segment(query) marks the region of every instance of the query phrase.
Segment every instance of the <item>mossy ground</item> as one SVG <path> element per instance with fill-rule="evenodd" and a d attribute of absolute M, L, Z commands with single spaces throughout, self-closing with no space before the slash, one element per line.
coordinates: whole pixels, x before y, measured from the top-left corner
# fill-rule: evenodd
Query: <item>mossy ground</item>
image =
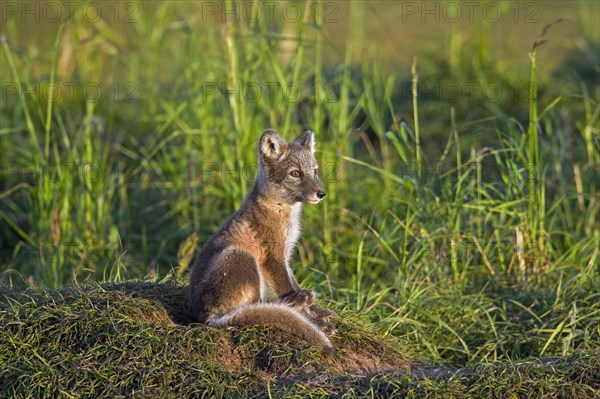
<path fill-rule="evenodd" d="M 270 328 L 236 328 L 218 329 L 192 323 L 187 310 L 185 286 L 173 283 L 126 282 L 53 290 L 31 289 L 26 291 L 4 290 L 0 296 L 0 321 L 3 327 L 0 333 L 0 396 L 20 398 L 63 397 L 93 398 L 172 397 L 393 397 L 551 398 L 560 397 L 595 398 L 600 387 L 600 356 L 596 353 L 580 353 L 564 358 L 548 358 L 474 365 L 458 370 L 427 367 L 407 354 L 394 337 L 385 338 L 353 312 L 343 311 L 333 320 L 338 332 L 333 338 L 335 348 L 332 354 L 324 355 L 296 338 Z"/>

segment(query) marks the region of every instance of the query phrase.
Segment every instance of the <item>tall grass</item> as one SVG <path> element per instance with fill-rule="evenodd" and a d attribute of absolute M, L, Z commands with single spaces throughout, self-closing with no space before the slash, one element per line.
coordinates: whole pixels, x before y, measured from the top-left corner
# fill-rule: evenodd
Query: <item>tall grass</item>
<path fill-rule="evenodd" d="M 128 41 L 119 25 L 89 23 L 79 18 L 55 30 L 55 42 L 39 53 L 23 51 L 24 39 L 18 36 L 18 19 L 8 19 L 1 66 L 18 91 L 2 105 L 3 171 L 1 189 L 3 283 L 59 286 L 82 280 L 156 279 L 173 271 L 183 278 L 191 255 L 244 199 L 256 174 L 256 139 L 267 126 L 278 128 L 291 140 L 307 129 L 316 130 L 321 174 L 329 196 L 321 206 L 305 208 L 304 233 L 294 265 L 303 284 L 379 322 L 383 331 L 409 343 L 418 353 L 453 362 L 544 354 L 564 354 L 598 345 L 597 291 L 600 244 L 598 182 L 600 159 L 597 149 L 598 93 L 581 82 L 579 91 L 562 91 L 552 98 L 538 80 L 540 72 L 537 55 L 545 49 L 535 46 L 527 64 L 504 71 L 485 46 L 487 28 L 482 28 L 474 46 L 467 43 L 459 27 L 453 27 L 445 60 L 435 65 L 426 51 L 407 54 L 407 64 L 390 73 L 379 59 L 363 62 L 370 40 L 361 29 L 353 29 L 343 47 L 335 47 L 322 15 L 310 13 L 313 2 L 302 2 L 303 19 L 295 23 L 254 19 L 237 23 L 204 23 L 192 3 L 180 9 L 166 3 L 147 6 L 136 2 L 138 22 L 127 27 Z M 529 82 L 531 96 L 510 104 L 470 98 L 463 103 L 440 103 L 419 93 L 419 82 L 462 82 L 474 80 L 510 86 L 514 80 Z M 96 83 L 108 94 L 93 102 L 81 96 L 54 102 L 33 91 L 36 84 L 73 82 Z M 357 26 L 370 5 L 354 1 L 350 8 L 351 26 Z M 402 95 L 406 83 L 413 90 L 410 99 Z"/>

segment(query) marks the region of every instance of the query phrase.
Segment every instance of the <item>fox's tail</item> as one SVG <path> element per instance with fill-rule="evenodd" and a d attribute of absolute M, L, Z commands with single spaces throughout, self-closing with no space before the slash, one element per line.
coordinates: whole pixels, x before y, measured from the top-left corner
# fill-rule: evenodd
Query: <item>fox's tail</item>
<path fill-rule="evenodd" d="M 208 320 L 208 324 L 214 326 L 274 326 L 290 334 L 295 335 L 313 345 L 328 351 L 332 349 L 332 344 L 328 337 L 304 316 L 296 310 L 284 304 L 270 303 L 256 303 L 242 306 L 224 315 L 212 320 Z"/>

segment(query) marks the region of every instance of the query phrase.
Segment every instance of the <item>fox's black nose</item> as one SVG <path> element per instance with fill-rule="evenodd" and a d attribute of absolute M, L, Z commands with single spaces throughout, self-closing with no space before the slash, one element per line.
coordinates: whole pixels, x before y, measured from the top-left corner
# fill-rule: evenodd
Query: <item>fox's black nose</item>
<path fill-rule="evenodd" d="M 320 191 L 318 191 L 316 195 L 320 199 L 324 198 L 326 196 L 326 192 L 322 190 Z"/>

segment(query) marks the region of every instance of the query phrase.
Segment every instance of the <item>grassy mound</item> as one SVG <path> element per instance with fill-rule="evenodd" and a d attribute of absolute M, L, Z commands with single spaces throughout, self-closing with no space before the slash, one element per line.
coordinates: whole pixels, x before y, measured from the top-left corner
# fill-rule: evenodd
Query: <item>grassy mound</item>
<path fill-rule="evenodd" d="M 185 287 L 173 284 L 125 283 L 57 291 L 31 290 L 24 293 L 4 292 L 0 299 L 1 323 L 5 327 L 0 334 L 0 357 L 2 364 L 0 396 L 42 397 L 58 395 L 84 397 L 130 397 L 134 395 L 162 397 L 180 397 L 205 394 L 219 396 L 260 394 L 272 379 L 285 385 L 295 381 L 324 381 L 344 375 L 368 375 L 379 372 L 405 370 L 409 364 L 406 356 L 389 340 L 378 339 L 374 332 L 353 322 L 334 321 L 338 329 L 333 355 L 324 356 L 304 342 L 270 328 L 243 328 L 217 329 L 191 323 L 187 310 Z"/>
<path fill-rule="evenodd" d="M 373 329 L 363 325 L 352 314 L 345 312 L 333 320 L 338 332 L 333 338 L 335 351 L 327 357 L 298 339 L 269 328 L 238 328 L 218 329 L 192 323 L 187 310 L 185 287 L 171 283 L 163 284 L 130 282 L 60 290 L 4 291 L 0 293 L 0 323 L 4 326 L 0 333 L 0 397 L 224 397 L 319 397 L 342 396 L 359 397 L 375 395 L 381 397 L 565 397 L 592 398 L 600 387 L 600 368 L 597 354 L 585 353 L 570 357 L 528 360 L 518 363 L 500 363 L 468 367 L 457 372 L 422 367 L 411 361 L 392 339 L 379 337 Z"/>

